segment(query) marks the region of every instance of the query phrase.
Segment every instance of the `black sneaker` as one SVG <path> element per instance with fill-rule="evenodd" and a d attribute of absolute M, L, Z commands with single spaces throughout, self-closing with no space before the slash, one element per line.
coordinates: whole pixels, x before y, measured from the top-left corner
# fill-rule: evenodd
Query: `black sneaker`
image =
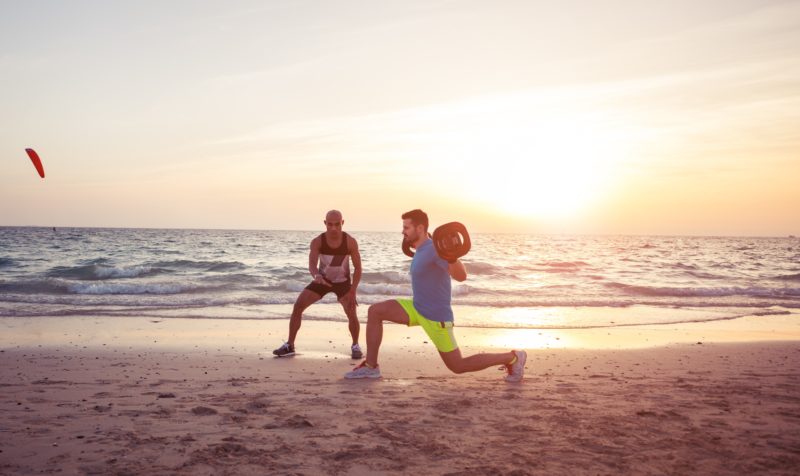
<path fill-rule="evenodd" d="M 363 355 L 362 351 L 358 343 L 351 345 L 351 355 L 352 359 L 360 359 L 364 356 Z"/>
<path fill-rule="evenodd" d="M 273 354 L 278 357 L 286 357 L 295 355 L 295 350 L 294 346 L 287 343 L 284 343 L 282 346 L 274 350 Z"/>

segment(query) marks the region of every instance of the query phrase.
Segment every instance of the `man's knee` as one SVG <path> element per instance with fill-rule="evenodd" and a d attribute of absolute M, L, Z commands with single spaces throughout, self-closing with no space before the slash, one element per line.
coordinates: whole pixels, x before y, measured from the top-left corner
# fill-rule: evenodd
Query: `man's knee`
<path fill-rule="evenodd" d="M 382 320 L 381 303 L 377 304 L 374 304 L 368 307 L 368 322 L 374 322 Z"/>
<path fill-rule="evenodd" d="M 368 321 L 377 322 L 377 321 L 388 320 L 390 317 L 389 312 L 391 301 L 386 301 L 378 303 L 371 305 L 368 309 Z"/>
<path fill-rule="evenodd" d="M 322 298 L 311 291 L 307 290 L 303 290 L 296 300 L 293 307 L 293 314 L 299 315 L 303 312 L 310 306 Z"/>
<path fill-rule="evenodd" d="M 293 313 L 292 311 L 293 316 L 298 317 L 300 317 L 305 310 L 311 305 L 305 302 L 304 302 L 300 299 L 298 299 L 295 303 L 293 307 Z"/>
<path fill-rule="evenodd" d="M 442 359 L 446 366 L 449 370 L 456 374 L 461 374 L 467 372 L 463 364 L 463 359 L 457 356 L 451 355 L 446 358 L 442 353 Z"/>
<path fill-rule="evenodd" d="M 368 319 L 368 324 L 371 323 L 376 325 L 381 323 L 384 321 L 407 325 L 409 324 L 409 316 L 404 312 L 402 307 L 395 301 L 390 300 L 371 305 L 368 309 L 367 317 Z"/>
<path fill-rule="evenodd" d="M 465 368 L 462 366 L 460 361 L 456 362 L 445 362 L 446 365 L 449 370 L 456 374 L 461 374 L 466 372 Z"/>

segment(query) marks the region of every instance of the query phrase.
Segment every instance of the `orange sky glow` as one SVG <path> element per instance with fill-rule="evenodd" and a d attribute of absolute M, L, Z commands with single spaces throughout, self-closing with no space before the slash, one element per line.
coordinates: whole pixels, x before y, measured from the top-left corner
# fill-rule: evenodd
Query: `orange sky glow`
<path fill-rule="evenodd" d="M 0 225 L 276 229 L 318 229 L 326 209 L 341 208 L 351 230 L 399 230 L 399 214 L 417 206 L 428 211 L 434 223 L 457 220 L 480 232 L 786 236 L 800 231 L 800 3 L 788 1 L 641 2 L 620 0 L 598 4 L 572 0 L 555 4 L 521 1 L 499 3 L 439 1 L 373 2 L 134 2 L 7 5 L 0 22 Z M 24 153 L 25 147 L 34 147 L 44 160 L 47 177 L 40 180 Z"/>

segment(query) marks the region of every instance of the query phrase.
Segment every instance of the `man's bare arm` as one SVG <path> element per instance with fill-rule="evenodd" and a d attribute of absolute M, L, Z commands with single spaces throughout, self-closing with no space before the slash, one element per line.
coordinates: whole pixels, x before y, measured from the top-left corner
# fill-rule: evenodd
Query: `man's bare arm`
<path fill-rule="evenodd" d="M 349 242 L 348 245 L 348 249 L 350 250 L 352 262 L 354 267 L 354 271 L 352 283 L 352 288 L 354 295 L 360 281 L 362 274 L 362 266 L 360 252 L 356 240 L 351 237 L 348 237 Z"/>
<path fill-rule="evenodd" d="M 330 284 L 320 273 L 318 267 L 320 251 L 321 251 L 321 239 L 318 237 L 311 241 L 309 256 L 309 264 L 308 269 L 315 283 L 331 286 Z"/>
<path fill-rule="evenodd" d="M 448 271 L 451 277 L 457 281 L 462 282 L 467 279 L 467 272 L 465 267 L 463 263 L 459 259 L 452 263 L 449 263 L 448 267 Z"/>

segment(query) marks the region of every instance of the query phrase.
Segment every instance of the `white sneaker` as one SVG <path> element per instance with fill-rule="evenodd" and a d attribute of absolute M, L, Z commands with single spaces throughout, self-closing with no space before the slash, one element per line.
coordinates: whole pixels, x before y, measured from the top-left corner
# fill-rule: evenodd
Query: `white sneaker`
<path fill-rule="evenodd" d="M 523 378 L 524 371 L 525 365 L 527 358 L 527 354 L 524 350 L 522 351 L 517 351 L 513 351 L 517 358 L 517 360 L 512 364 L 506 364 L 508 375 L 506 375 L 505 380 L 513 383 L 520 382 Z"/>
<path fill-rule="evenodd" d="M 363 357 L 363 353 L 358 343 L 351 345 L 351 358 L 354 359 L 360 359 Z"/>
<path fill-rule="evenodd" d="M 344 376 L 344 378 L 349 379 L 372 378 L 380 378 L 381 376 L 380 370 L 378 366 L 372 368 L 366 365 L 366 360 L 351 371 L 347 372 Z"/>

